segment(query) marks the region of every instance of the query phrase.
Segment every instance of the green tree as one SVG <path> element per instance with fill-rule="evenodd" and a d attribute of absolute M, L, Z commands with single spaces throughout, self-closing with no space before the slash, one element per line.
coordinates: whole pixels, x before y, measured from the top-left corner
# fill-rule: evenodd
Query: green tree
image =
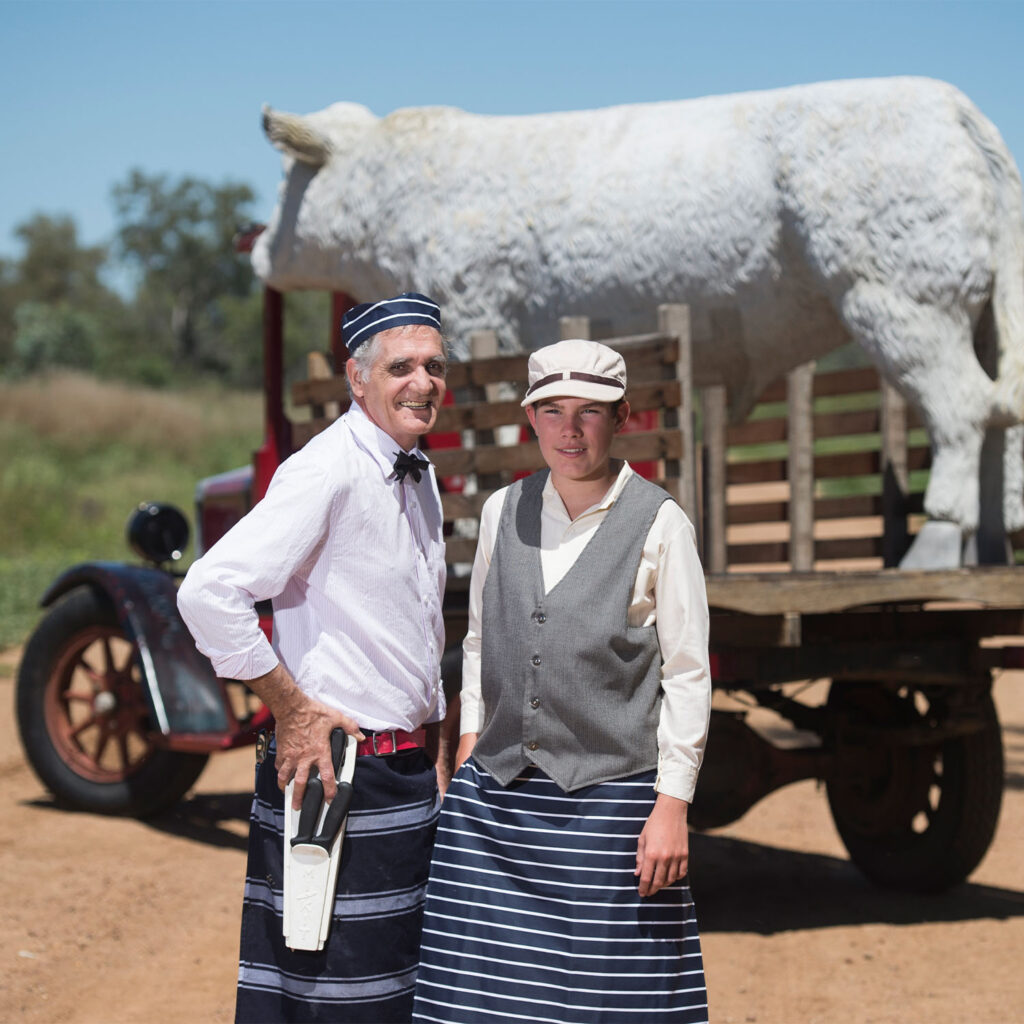
<path fill-rule="evenodd" d="M 18 265 L 18 280 L 24 294 L 21 298 L 47 303 L 66 302 L 77 306 L 86 307 L 107 299 L 110 293 L 101 280 L 100 273 L 107 259 L 107 249 L 103 246 L 82 247 L 79 243 L 76 225 L 71 217 L 64 215 L 53 216 L 39 213 L 15 229 L 15 233 L 24 245 L 24 253 Z"/>
<path fill-rule="evenodd" d="M 117 336 L 124 317 L 124 303 L 103 281 L 101 275 L 109 257 L 105 246 L 81 246 L 75 223 L 69 216 L 38 213 L 14 230 L 24 247 L 20 259 L 0 261 L 0 362 L 17 370 L 36 370 L 51 365 L 69 365 L 92 370 L 104 354 L 105 339 Z"/>
<path fill-rule="evenodd" d="M 13 344 L 14 362 L 18 369 L 33 372 L 57 365 L 87 370 L 94 370 L 101 345 L 101 330 L 94 316 L 65 302 L 47 303 L 29 300 L 18 304 L 14 314 L 16 331 Z"/>
<path fill-rule="evenodd" d="M 221 375 L 229 375 L 237 354 L 223 350 L 224 301 L 229 297 L 242 301 L 254 292 L 253 276 L 248 260 L 234 252 L 233 239 L 239 228 L 251 218 L 249 208 L 255 196 L 248 185 L 232 182 L 217 186 L 188 176 L 172 182 L 166 175 L 148 175 L 137 168 L 112 190 L 118 224 L 117 251 L 137 273 L 136 311 L 151 342 L 190 368 L 211 370 Z"/>

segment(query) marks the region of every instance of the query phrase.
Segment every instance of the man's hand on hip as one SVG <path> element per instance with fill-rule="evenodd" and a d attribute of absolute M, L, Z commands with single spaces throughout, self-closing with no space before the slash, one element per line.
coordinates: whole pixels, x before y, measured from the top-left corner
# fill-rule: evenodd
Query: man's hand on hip
<path fill-rule="evenodd" d="M 299 810 L 312 769 L 316 766 L 323 782 L 325 802 L 333 800 L 337 789 L 330 747 L 330 736 L 333 729 L 340 728 L 360 741 L 365 738 L 354 719 L 309 697 L 300 690 L 282 664 L 263 676 L 248 682 L 249 686 L 266 704 L 275 718 L 276 760 L 279 787 L 283 790 L 294 780 L 292 808 Z"/>

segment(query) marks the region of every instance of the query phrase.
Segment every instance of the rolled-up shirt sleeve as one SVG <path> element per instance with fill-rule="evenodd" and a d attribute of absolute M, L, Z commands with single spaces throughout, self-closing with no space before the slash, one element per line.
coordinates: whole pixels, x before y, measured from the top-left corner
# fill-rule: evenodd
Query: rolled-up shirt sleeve
<path fill-rule="evenodd" d="M 260 626 L 254 602 L 271 599 L 281 593 L 290 578 L 301 573 L 304 565 L 315 555 L 326 536 L 332 501 L 326 474 L 308 460 L 288 460 L 279 467 L 264 498 L 253 509 L 191 566 L 178 591 L 178 607 L 200 650 L 210 660 L 218 677 L 248 681 L 265 674 L 277 666 L 280 661 Z"/>
<path fill-rule="evenodd" d="M 711 681 L 708 652 L 709 618 L 704 575 L 697 548 L 694 528 L 680 508 L 666 503 L 663 507 L 666 516 L 676 520 L 664 530 L 656 552 L 658 569 L 654 584 L 657 630 L 662 657 L 662 682 L 663 698 L 658 729 L 659 767 L 655 787 L 659 792 L 692 802 L 707 737 L 711 704 Z"/>

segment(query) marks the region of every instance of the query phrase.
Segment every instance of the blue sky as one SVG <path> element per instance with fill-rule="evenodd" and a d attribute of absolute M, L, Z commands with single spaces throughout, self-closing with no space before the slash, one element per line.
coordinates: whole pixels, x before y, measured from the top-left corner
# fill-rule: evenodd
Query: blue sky
<path fill-rule="evenodd" d="M 256 188 L 258 218 L 270 216 L 280 175 L 279 158 L 260 133 L 260 105 L 307 113 L 339 100 L 359 101 L 381 115 L 404 105 L 448 104 L 483 113 L 524 113 L 693 97 L 839 78 L 916 74 L 946 79 L 964 90 L 999 128 L 1020 165 L 1024 164 L 1024 3 L 1017 0 L 888 0 L 700 2 L 645 0 L 386 0 L 362 2 L 136 0 L 63 2 L 0 0 L 0 81 L 3 87 L 0 181 L 0 256 L 18 254 L 13 228 L 37 211 L 71 214 L 88 244 L 105 240 L 113 230 L 110 187 L 136 165 L 150 173 L 191 174 L 216 182 L 241 179 Z"/>

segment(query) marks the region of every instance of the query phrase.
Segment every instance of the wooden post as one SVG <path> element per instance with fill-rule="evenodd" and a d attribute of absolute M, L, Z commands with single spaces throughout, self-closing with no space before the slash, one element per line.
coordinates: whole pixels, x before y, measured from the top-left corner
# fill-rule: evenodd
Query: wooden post
<path fill-rule="evenodd" d="M 499 351 L 499 340 L 496 330 L 480 330 L 471 332 L 469 347 L 471 360 L 491 358 L 497 356 Z M 483 387 L 472 383 L 467 389 L 466 400 L 471 402 L 494 401 L 500 397 L 501 385 L 494 384 Z M 501 474 L 474 474 L 476 492 L 496 489 L 502 485 Z M 467 432 L 473 436 L 463 439 L 467 447 L 494 444 L 494 430 L 487 429 Z"/>
<path fill-rule="evenodd" d="M 675 425 L 681 436 L 681 458 L 679 462 L 678 482 L 673 495 L 696 526 L 699 524 L 696 490 L 696 478 L 692 384 L 691 323 L 689 306 L 677 304 L 663 304 L 658 307 L 659 332 L 678 338 L 679 351 L 675 369 L 680 386 L 680 405 L 677 411 L 674 424 L 669 423 L 666 416 L 666 426 Z"/>
<path fill-rule="evenodd" d="M 333 373 L 338 374 L 344 373 L 343 366 L 348 357 L 348 351 L 341 339 L 341 321 L 345 313 L 357 304 L 355 299 L 343 292 L 331 292 L 331 306 L 329 348 L 332 354 L 333 364 Z"/>
<path fill-rule="evenodd" d="M 880 415 L 883 531 L 882 549 L 884 567 L 896 567 L 908 549 L 907 511 L 909 486 L 907 445 L 907 415 L 906 402 L 896 389 L 883 379 L 880 391 Z"/>
<path fill-rule="evenodd" d="M 307 352 L 307 376 L 310 380 L 319 379 L 329 379 L 334 376 L 325 354 L 317 350 Z M 330 421 L 336 420 L 340 414 L 340 404 L 335 401 L 330 401 L 322 405 L 312 404 L 311 413 L 313 419 L 325 418 Z"/>
<path fill-rule="evenodd" d="M 787 375 L 789 514 L 790 535 L 789 550 L 792 571 L 811 571 L 814 565 L 814 540 L 813 409 L 813 386 L 815 365 L 813 361 L 796 368 Z"/>
<path fill-rule="evenodd" d="M 292 451 L 291 425 L 284 411 L 283 394 L 284 382 L 283 349 L 284 314 L 282 293 L 268 286 L 264 288 L 263 303 L 264 402 L 265 428 L 263 443 L 254 455 L 253 501 L 263 497 L 278 466 Z"/>
<path fill-rule="evenodd" d="M 702 528 L 704 564 L 708 573 L 725 573 L 727 566 L 726 437 L 727 423 L 725 386 L 713 385 L 701 390 L 703 450 L 703 519 Z"/>
<path fill-rule="evenodd" d="M 1014 565 L 1013 550 L 1006 533 L 1004 522 L 1004 466 L 1006 429 L 990 427 L 986 432 L 982 447 L 979 478 L 979 523 L 978 528 L 968 547 L 973 547 L 977 565 Z"/>
<path fill-rule="evenodd" d="M 559 319 L 560 340 L 580 339 L 591 340 L 591 321 L 589 317 L 583 316 L 564 316 Z"/>

